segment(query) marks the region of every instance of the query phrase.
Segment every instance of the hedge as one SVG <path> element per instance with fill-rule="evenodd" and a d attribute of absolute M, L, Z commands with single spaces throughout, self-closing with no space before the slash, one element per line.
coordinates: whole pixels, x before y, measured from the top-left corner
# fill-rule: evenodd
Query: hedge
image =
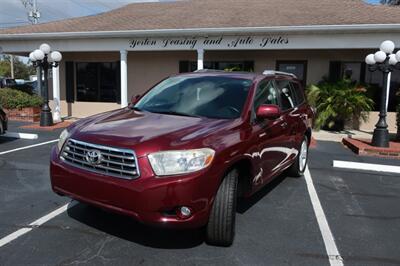
<path fill-rule="evenodd" d="M 0 104 L 3 108 L 8 109 L 19 109 L 27 107 L 37 107 L 41 106 L 43 102 L 42 98 L 36 95 L 30 95 L 27 93 L 14 89 L 6 88 L 2 88 L 4 89 L 0 89 Z"/>

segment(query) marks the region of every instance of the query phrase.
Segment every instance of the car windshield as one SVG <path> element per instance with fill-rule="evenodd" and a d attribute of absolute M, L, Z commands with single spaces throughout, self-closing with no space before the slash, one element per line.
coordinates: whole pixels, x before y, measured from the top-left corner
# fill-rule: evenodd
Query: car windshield
<path fill-rule="evenodd" d="M 17 82 L 13 79 L 6 79 L 6 84 L 11 85 L 15 85 L 16 83 Z"/>
<path fill-rule="evenodd" d="M 169 78 L 158 84 L 145 95 L 140 100 L 134 107 L 136 109 L 156 113 L 160 113 L 176 115 L 213 118 L 224 119 L 234 119 L 240 117 L 245 102 L 252 82 L 251 79 L 215 76 L 179 76 Z"/>

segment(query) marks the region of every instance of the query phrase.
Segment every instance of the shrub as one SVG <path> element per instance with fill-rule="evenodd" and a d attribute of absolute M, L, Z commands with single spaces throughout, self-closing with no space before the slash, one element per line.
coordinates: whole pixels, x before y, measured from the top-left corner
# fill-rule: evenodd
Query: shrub
<path fill-rule="evenodd" d="M 5 108 L 8 109 L 18 109 L 28 107 L 37 107 L 41 106 L 43 102 L 42 98 L 36 95 L 30 95 L 27 93 L 14 89 L 6 88 L 2 88 L 4 89 L 0 89 L 0 105 Z"/>
<path fill-rule="evenodd" d="M 307 88 L 307 98 L 311 106 L 313 106 L 316 110 L 315 128 L 319 129 L 322 127 L 326 127 L 329 129 L 341 129 L 345 122 L 352 120 L 359 120 L 360 118 L 365 122 L 368 118 L 368 114 L 364 113 L 367 111 L 371 111 L 375 102 L 366 95 L 366 88 L 354 83 L 349 80 L 344 79 L 336 82 L 323 81 L 316 85 L 312 85 Z"/>

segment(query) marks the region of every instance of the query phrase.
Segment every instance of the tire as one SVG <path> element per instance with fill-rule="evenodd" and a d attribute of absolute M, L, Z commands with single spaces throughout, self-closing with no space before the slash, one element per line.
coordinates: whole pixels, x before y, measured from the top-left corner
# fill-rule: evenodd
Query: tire
<path fill-rule="evenodd" d="M 0 135 L 4 134 L 5 132 L 4 128 L 3 127 L 3 122 L 0 118 Z"/>
<path fill-rule="evenodd" d="M 290 167 L 287 172 L 289 176 L 298 177 L 304 176 L 303 175 L 305 170 L 308 162 L 308 139 L 305 135 L 300 145 L 299 152 L 296 157 L 295 161 Z"/>
<path fill-rule="evenodd" d="M 206 231 L 206 241 L 208 244 L 220 246 L 228 246 L 232 245 L 234 239 L 235 231 L 236 206 L 237 202 L 238 170 L 231 170 L 224 178 L 217 192 L 210 215 Z"/>

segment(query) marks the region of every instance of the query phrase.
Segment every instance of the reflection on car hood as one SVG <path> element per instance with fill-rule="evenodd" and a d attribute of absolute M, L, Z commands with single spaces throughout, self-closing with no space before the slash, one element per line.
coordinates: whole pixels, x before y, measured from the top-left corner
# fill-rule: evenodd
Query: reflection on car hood
<path fill-rule="evenodd" d="M 79 122 L 73 131 L 72 137 L 81 140 L 106 145 L 120 147 L 131 147 L 135 145 L 146 145 L 146 147 L 154 147 L 155 150 L 164 148 L 173 149 L 177 149 L 182 145 L 187 145 L 201 140 L 223 129 L 229 128 L 228 124 L 233 124 L 233 120 L 222 120 L 203 118 L 169 115 L 145 112 L 139 112 L 126 108 L 85 119 Z"/>

